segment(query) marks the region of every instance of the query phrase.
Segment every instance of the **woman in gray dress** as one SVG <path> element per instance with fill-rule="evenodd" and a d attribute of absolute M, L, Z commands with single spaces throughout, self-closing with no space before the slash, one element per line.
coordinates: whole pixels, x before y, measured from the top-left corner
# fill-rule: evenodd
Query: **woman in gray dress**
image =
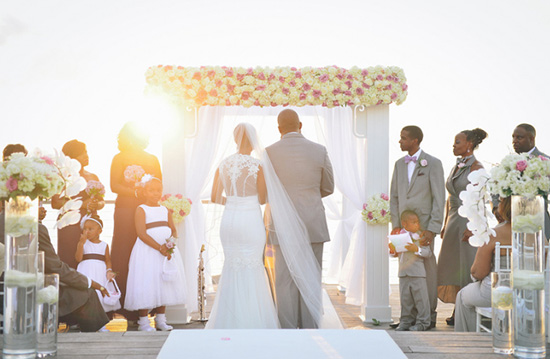
<path fill-rule="evenodd" d="M 467 229 L 467 219 L 460 216 L 458 210 L 462 203 L 459 196 L 469 183 L 468 176 L 471 172 L 484 167 L 474 156 L 474 151 L 482 141 L 486 138 L 487 134 L 484 130 L 477 128 L 473 130 L 466 130 L 456 134 L 453 146 L 453 154 L 458 157 L 456 164 L 453 168 L 446 182 L 446 188 L 449 193 L 446 205 L 446 216 L 441 236 L 443 240 L 438 260 L 438 298 L 446 303 L 455 303 L 457 292 L 471 282 L 470 270 L 476 254 L 477 248 L 470 245 L 464 233 Z M 454 325 L 454 311 L 453 316 L 447 319 L 447 324 Z"/>

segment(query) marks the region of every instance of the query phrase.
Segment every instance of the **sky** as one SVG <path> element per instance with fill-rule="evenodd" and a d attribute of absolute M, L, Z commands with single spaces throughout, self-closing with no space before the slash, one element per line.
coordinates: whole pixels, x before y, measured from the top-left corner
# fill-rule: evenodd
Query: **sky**
<path fill-rule="evenodd" d="M 3 0 L 0 4 L 0 146 L 20 142 L 29 148 L 60 149 L 66 141 L 75 138 L 87 143 L 90 156 L 89 170 L 99 175 L 101 181 L 108 184 L 110 161 L 116 153 L 116 135 L 126 121 L 136 120 L 148 125 L 152 136 L 149 151 L 160 157 L 164 112 L 145 95 L 145 72 L 149 66 L 164 64 L 187 66 L 215 65 L 238 66 L 319 66 L 336 65 L 341 67 L 398 66 L 404 69 L 409 87 L 408 99 L 400 106 L 390 105 L 390 162 L 402 156 L 398 144 L 399 131 L 405 125 L 416 124 L 424 130 L 423 150 L 441 159 L 447 174 L 453 166 L 452 144 L 455 135 L 462 130 L 481 127 L 490 135 L 480 146 L 477 156 L 488 168 L 511 151 L 511 134 L 515 125 L 524 122 L 532 123 L 538 131 L 537 144 L 542 151 L 550 153 L 548 110 L 550 74 L 547 68 L 550 57 L 550 6 L 548 2 L 535 0 L 393 1 L 346 0 L 334 1 L 245 1 L 241 0 L 185 1 L 104 0 L 84 1 L 58 0 Z"/>

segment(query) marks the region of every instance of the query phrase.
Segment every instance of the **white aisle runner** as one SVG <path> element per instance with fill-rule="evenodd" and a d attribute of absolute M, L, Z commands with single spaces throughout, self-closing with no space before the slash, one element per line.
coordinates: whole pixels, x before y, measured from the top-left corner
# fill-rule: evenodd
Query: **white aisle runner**
<path fill-rule="evenodd" d="M 405 355 L 385 330 L 255 330 L 220 330 L 175 330 L 171 332 L 158 357 L 160 359 L 190 358 L 211 359 L 245 359 L 249 358 L 260 359 L 362 359 L 367 358 L 406 359 Z"/>

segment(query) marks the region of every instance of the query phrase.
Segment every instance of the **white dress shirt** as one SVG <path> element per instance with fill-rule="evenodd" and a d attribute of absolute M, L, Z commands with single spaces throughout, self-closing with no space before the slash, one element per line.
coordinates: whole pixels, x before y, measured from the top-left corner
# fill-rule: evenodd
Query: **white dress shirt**
<path fill-rule="evenodd" d="M 408 177 L 409 185 L 414 171 L 414 170 L 418 161 L 418 159 L 422 151 L 420 148 L 412 157 L 414 157 L 416 158 L 416 162 L 411 161 L 407 164 L 408 168 Z"/>

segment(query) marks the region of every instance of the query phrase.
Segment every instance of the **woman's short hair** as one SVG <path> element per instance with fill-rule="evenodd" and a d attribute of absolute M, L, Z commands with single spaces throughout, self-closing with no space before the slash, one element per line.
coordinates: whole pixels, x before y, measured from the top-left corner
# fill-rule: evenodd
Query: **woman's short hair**
<path fill-rule="evenodd" d="M 62 148 L 62 152 L 67 156 L 73 159 L 75 159 L 81 155 L 86 152 L 86 145 L 82 142 L 79 141 L 75 139 L 69 141 L 64 144 Z"/>
<path fill-rule="evenodd" d="M 123 126 L 118 135 L 118 149 L 121 151 L 134 150 L 132 149 L 144 150 L 148 146 L 149 142 L 149 135 L 136 121 L 128 122 Z"/>
<path fill-rule="evenodd" d="M 3 150 L 3 161 L 4 161 L 8 160 L 11 155 L 15 153 L 24 153 L 26 157 L 27 154 L 28 156 L 28 152 L 26 148 L 21 144 L 8 144 Z"/>

